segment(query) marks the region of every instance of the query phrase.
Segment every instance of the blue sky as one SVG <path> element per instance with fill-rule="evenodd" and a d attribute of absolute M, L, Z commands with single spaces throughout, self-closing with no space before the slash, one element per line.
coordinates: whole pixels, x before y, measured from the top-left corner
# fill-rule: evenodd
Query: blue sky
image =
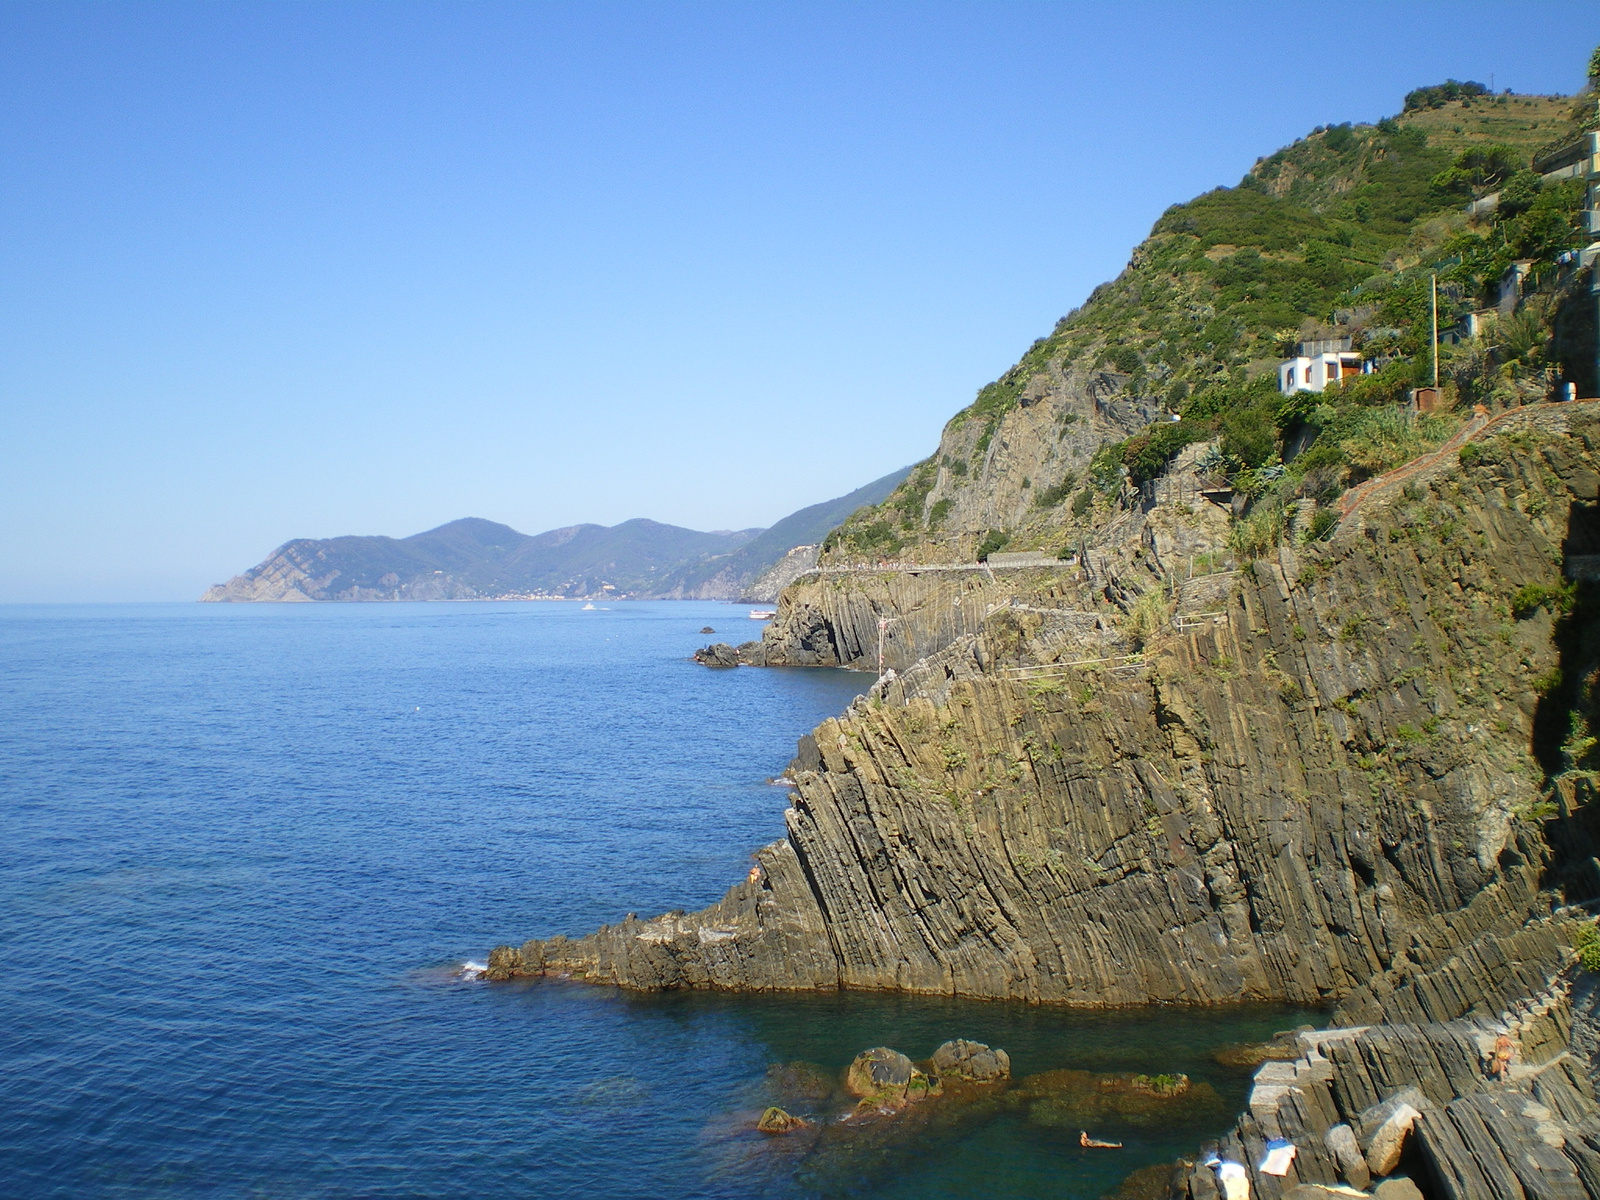
<path fill-rule="evenodd" d="M 946 419 L 1125 260 L 1165 206 L 1241 176 L 1256 158 L 1324 123 L 1397 112 L 1406 89 L 1454 75 L 1526 92 L 1575 91 L 1600 32 L 1600 6 L 1588 3 L 1295 4 L 315 3 L 0 4 L 0 600 L 189 599 L 295 536 L 414 532 L 472 514 L 527 531 L 643 516 L 704 529 L 761 525 L 927 455 Z"/>

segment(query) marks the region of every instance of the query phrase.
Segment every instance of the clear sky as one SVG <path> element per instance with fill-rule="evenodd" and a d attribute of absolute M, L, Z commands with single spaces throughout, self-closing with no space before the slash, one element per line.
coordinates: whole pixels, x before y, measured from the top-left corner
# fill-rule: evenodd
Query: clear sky
<path fill-rule="evenodd" d="M 10 3 L 0 16 L 0 600 L 190 599 L 296 536 L 415 532 L 469 514 L 529 531 L 642 516 L 704 529 L 762 525 L 929 454 L 946 419 L 1125 261 L 1165 206 L 1241 176 L 1256 159 L 1319 124 L 1395 113 L 1406 89 L 1456 76 L 1527 92 L 1576 91 L 1600 31 L 1600 4 L 1584 2 L 1271 4 L 1007 3 L 319 3 Z"/>

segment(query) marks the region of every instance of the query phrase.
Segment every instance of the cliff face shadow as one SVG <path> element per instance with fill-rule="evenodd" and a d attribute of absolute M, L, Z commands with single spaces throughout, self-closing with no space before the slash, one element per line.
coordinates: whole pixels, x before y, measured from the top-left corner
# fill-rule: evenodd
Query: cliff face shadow
<path fill-rule="evenodd" d="M 1569 507 L 1567 531 L 1562 544 L 1570 601 L 1554 626 L 1553 637 L 1558 653 L 1558 670 L 1540 694 L 1534 711 L 1531 750 L 1552 787 L 1561 814 L 1545 823 L 1545 834 L 1553 853 L 1544 883 L 1560 891 L 1569 903 L 1600 899 L 1600 803 L 1585 803 L 1595 797 L 1595 788 L 1576 772 L 1594 768 L 1600 760 L 1589 738 L 1591 730 L 1600 729 L 1600 503 L 1575 501 Z"/>
<path fill-rule="evenodd" d="M 1597 318 L 1596 299 L 1590 288 L 1594 266 L 1579 277 L 1563 296 L 1554 316 L 1552 352 L 1560 367 L 1562 379 L 1576 384 L 1580 398 L 1600 395 L 1600 379 L 1596 376 Z"/>

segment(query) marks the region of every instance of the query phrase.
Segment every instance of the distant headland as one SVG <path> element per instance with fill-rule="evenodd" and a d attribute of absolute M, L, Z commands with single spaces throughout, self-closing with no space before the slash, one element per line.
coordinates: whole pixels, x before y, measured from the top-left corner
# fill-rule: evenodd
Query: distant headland
<path fill-rule="evenodd" d="M 482 518 L 464 518 L 409 537 L 349 536 L 288 541 L 253 568 L 205 591 L 202 602 L 259 602 L 644 598 L 772 601 L 783 587 L 814 564 L 821 541 L 860 507 L 880 503 L 907 477 L 908 467 L 882 477 L 846 495 L 799 510 L 767 529 L 702 532 L 638 518 L 609 527 L 587 523 L 530 535 Z"/>

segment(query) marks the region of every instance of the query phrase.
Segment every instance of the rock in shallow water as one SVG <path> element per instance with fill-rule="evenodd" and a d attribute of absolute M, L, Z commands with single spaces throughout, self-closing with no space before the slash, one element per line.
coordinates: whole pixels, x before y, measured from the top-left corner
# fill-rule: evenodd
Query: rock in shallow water
<path fill-rule="evenodd" d="M 761 1132 L 773 1135 L 786 1134 L 806 1127 L 811 1123 L 804 1119 L 793 1115 L 779 1107 L 774 1106 L 766 1108 L 756 1127 Z"/>
<path fill-rule="evenodd" d="M 846 1085 L 853 1094 L 863 1098 L 889 1088 L 904 1088 L 909 1084 L 915 1069 L 911 1060 L 904 1054 L 885 1047 L 877 1047 L 863 1052 L 854 1059 L 846 1072 Z"/>
<path fill-rule="evenodd" d="M 1140 1129 L 1159 1129 L 1223 1117 L 1227 1111 L 1221 1098 L 1208 1083 L 1194 1083 L 1183 1075 L 1141 1075 L 1099 1074 L 1078 1070 L 1055 1070 L 1031 1076 L 1019 1082 L 1008 1095 L 1012 1102 L 1024 1107 L 1029 1122 L 1049 1128 L 1080 1129 L 1108 1120 Z"/>
<path fill-rule="evenodd" d="M 918 1070 L 906 1055 L 886 1047 L 877 1047 L 859 1054 L 846 1071 L 846 1088 L 859 1097 L 858 1112 L 895 1113 L 905 1106 L 939 1094 L 942 1090 L 939 1081 Z"/>
<path fill-rule="evenodd" d="M 693 657 L 696 661 L 708 666 L 719 667 L 737 667 L 740 663 L 738 652 L 732 646 L 725 643 L 714 643 L 696 651 Z"/>
<path fill-rule="evenodd" d="M 933 1054 L 932 1065 L 941 1078 L 955 1078 L 975 1082 L 989 1082 L 1010 1077 L 1010 1059 L 1006 1051 L 963 1039 L 955 1039 L 942 1044 Z"/>
<path fill-rule="evenodd" d="M 1313 1030 L 1314 1026 L 1302 1025 L 1293 1030 L 1276 1033 L 1269 1041 L 1262 1043 L 1245 1043 L 1226 1046 L 1213 1053 L 1214 1060 L 1221 1065 L 1230 1067 L 1255 1068 L 1269 1061 L 1292 1061 L 1301 1055 L 1298 1038 L 1300 1032 Z"/>

